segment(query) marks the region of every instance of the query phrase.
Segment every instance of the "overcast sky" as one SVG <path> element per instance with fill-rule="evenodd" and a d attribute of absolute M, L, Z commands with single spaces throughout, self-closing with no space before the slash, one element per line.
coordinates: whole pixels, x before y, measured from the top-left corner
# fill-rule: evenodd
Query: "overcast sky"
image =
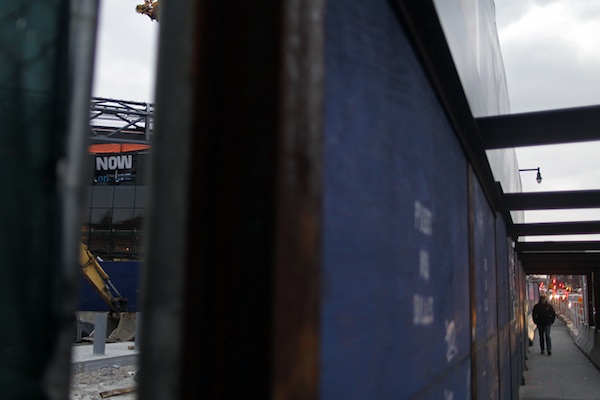
<path fill-rule="evenodd" d="M 496 0 L 497 25 L 508 85 L 512 113 L 584 106 L 600 104 L 600 0 Z M 600 189 L 600 141 L 587 143 L 520 148 L 517 152 L 520 168 L 541 168 L 543 179 L 541 184 L 535 183 L 535 172 L 522 172 L 523 191 L 543 191 Z M 526 212 L 526 222 L 543 222 L 577 220 L 600 220 L 600 213 L 596 210 L 572 210 L 564 211 Z M 535 240 L 557 240 L 558 237 L 539 238 Z M 592 239 L 596 235 L 579 238 Z"/>
<path fill-rule="evenodd" d="M 508 85 L 512 113 L 600 104 L 600 0 L 496 0 L 497 25 Z M 157 36 L 159 24 L 142 15 L 135 13 L 135 6 L 144 0 L 101 0 L 100 24 L 93 96 L 148 102 L 154 102 L 154 80 Z M 539 191 L 600 189 L 600 142 L 523 148 L 517 150 L 520 168 L 541 168 L 543 179 L 541 184 L 535 183 L 535 172 L 522 172 L 523 191 Z M 600 212 L 588 210 L 573 210 L 569 212 L 526 212 L 526 222 L 543 222 L 573 220 L 600 220 Z"/>
<path fill-rule="evenodd" d="M 93 96 L 133 101 L 154 102 L 154 86 L 155 64 L 158 34 L 158 23 L 151 21 L 148 17 L 135 12 L 135 5 L 143 4 L 143 0 L 100 0 L 100 9 L 99 30 L 97 42 L 95 76 L 93 87 Z"/>

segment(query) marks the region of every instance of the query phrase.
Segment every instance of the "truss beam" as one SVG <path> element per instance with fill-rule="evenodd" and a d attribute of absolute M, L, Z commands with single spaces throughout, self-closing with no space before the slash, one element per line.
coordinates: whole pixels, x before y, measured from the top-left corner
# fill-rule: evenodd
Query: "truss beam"
<path fill-rule="evenodd" d="M 476 119 L 485 149 L 493 149 L 568 143 L 600 140 L 600 106 L 583 107 L 552 110 L 478 118 Z"/>
<path fill-rule="evenodd" d="M 90 136 L 93 143 L 122 143 L 151 144 L 152 139 L 154 108 L 153 104 L 147 103 L 111 99 L 95 97 L 92 100 L 90 107 Z"/>

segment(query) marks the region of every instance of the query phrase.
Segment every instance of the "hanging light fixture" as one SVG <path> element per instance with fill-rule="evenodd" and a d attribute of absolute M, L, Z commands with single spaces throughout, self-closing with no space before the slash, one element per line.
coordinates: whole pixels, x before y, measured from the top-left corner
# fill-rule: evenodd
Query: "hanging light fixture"
<path fill-rule="evenodd" d="M 542 182 L 542 178 L 541 174 L 540 169 L 538 166 L 537 168 L 525 169 L 519 169 L 519 172 L 526 171 L 537 171 L 536 180 L 539 185 Z"/>

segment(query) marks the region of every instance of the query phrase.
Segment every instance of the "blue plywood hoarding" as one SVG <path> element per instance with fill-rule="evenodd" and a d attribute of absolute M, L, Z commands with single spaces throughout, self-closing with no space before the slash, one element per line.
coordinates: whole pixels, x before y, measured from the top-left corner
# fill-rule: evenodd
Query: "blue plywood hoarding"
<path fill-rule="evenodd" d="M 474 350 L 476 357 L 476 368 L 474 377 L 475 381 L 474 395 L 473 398 L 478 399 L 496 399 L 500 400 L 499 393 L 498 355 L 498 339 L 497 334 L 490 336 L 484 340 L 478 341 Z"/>
<path fill-rule="evenodd" d="M 498 324 L 499 328 L 510 322 L 511 318 L 511 308 L 513 304 L 512 296 L 509 283 L 509 266 L 510 262 L 509 257 L 509 251 L 512 251 L 511 239 L 507 239 L 507 236 L 504 219 L 498 214 L 496 226 L 496 253 L 497 273 L 498 311 Z"/>
<path fill-rule="evenodd" d="M 321 337 L 321 397 L 351 399 L 378 398 L 418 398 L 432 392 L 456 396 L 468 392 L 470 365 L 470 335 L 466 160 L 442 109 L 389 3 L 341 0 L 327 3 L 326 89 L 323 266 Z"/>
<path fill-rule="evenodd" d="M 496 290 L 496 253 L 495 219 L 485 195 L 476 179 L 472 178 L 475 186 L 472 212 L 474 216 L 474 252 L 475 274 L 475 298 L 477 318 L 475 337 L 477 341 L 484 340 L 497 331 Z"/>
<path fill-rule="evenodd" d="M 492 211 L 484 193 L 476 178 L 473 176 L 473 195 L 471 212 L 473 213 L 473 241 L 474 285 L 475 290 L 474 297 L 476 320 L 474 333 L 476 365 L 476 380 L 475 387 L 477 398 L 493 399 L 498 397 L 498 342 L 497 299 L 496 240 L 495 215 Z"/>
<path fill-rule="evenodd" d="M 507 236 L 504 220 L 501 215 L 497 215 L 496 232 L 496 252 L 497 274 L 497 299 L 498 321 L 498 340 L 499 344 L 498 351 L 498 364 L 500 384 L 499 389 L 500 398 L 513 398 L 512 387 L 513 381 L 512 372 L 516 367 L 516 357 L 511 352 L 510 336 L 512 321 L 510 312 L 513 302 L 509 283 L 510 271 L 510 260 L 509 255 L 512 250 L 512 241 Z M 519 383 L 515 381 L 515 386 L 518 387 Z"/>
<path fill-rule="evenodd" d="M 122 296 L 127 299 L 128 311 L 133 312 L 139 311 L 139 284 L 141 261 L 126 261 L 121 262 L 100 262 L 101 266 L 109 276 L 112 282 Z M 109 309 L 107 305 L 88 282 L 82 275 L 80 286 L 80 295 L 78 311 L 108 311 Z"/>

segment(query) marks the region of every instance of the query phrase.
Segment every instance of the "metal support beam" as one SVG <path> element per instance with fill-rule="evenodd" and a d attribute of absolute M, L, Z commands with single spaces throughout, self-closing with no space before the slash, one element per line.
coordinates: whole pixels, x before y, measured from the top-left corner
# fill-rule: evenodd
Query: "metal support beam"
<path fill-rule="evenodd" d="M 477 118 L 476 120 L 484 145 L 486 149 L 494 149 L 553 144 L 600 140 L 600 106 L 583 107 L 563 109 L 489 117 Z"/>
<path fill-rule="evenodd" d="M 471 394 L 477 394 L 478 374 L 476 373 L 477 359 L 477 350 L 475 334 L 474 334 L 477 323 L 476 281 L 476 268 L 475 253 L 476 241 L 475 237 L 476 225 L 475 194 L 474 183 L 475 177 L 472 168 L 469 166 L 467 174 L 467 189 L 468 225 L 469 229 L 468 233 L 469 249 L 469 294 L 470 316 L 470 334 L 471 386 Z"/>
<path fill-rule="evenodd" d="M 544 223 L 516 224 L 512 226 L 511 234 L 520 237 L 527 236 L 550 235 L 589 234 L 600 233 L 600 221 L 584 221 L 580 222 L 566 222 Z"/>
<path fill-rule="evenodd" d="M 419 58 L 458 138 L 492 209 L 497 212 L 502 210 L 501 201 L 479 132 L 466 97 L 440 22 L 438 18 L 434 2 L 430 0 L 422 1 L 395 0 L 394 3 L 400 19 L 404 26 Z"/>
<path fill-rule="evenodd" d="M 569 275 L 582 275 L 597 270 L 600 264 L 600 253 L 566 252 L 568 253 L 525 253 L 519 254 L 519 258 L 526 273 L 531 274 L 546 274 Z"/>
<path fill-rule="evenodd" d="M 595 322 L 593 308 L 594 310 L 593 303 L 594 305 L 593 296 L 594 292 L 593 287 L 593 280 L 595 274 L 590 271 L 586 275 L 586 283 L 585 287 L 587 296 L 586 295 L 587 302 L 586 306 L 588 312 L 587 319 L 590 326 L 594 326 Z"/>
<path fill-rule="evenodd" d="M 598 308 L 600 304 L 600 271 L 597 269 L 592 272 L 593 280 L 593 307 L 590 307 L 593 318 L 593 324 L 596 328 L 597 331 L 599 327 L 598 324 L 599 321 L 598 318 Z"/>
<path fill-rule="evenodd" d="M 597 269 L 598 265 L 597 261 L 593 262 L 566 260 L 534 261 L 522 261 L 521 264 L 523 269 L 526 274 L 563 275 L 584 275 Z"/>
<path fill-rule="evenodd" d="M 564 241 L 556 242 L 549 241 L 545 242 L 517 242 L 515 245 L 515 249 L 518 253 L 531 252 L 555 252 L 578 251 L 600 250 L 600 241 Z"/>
<path fill-rule="evenodd" d="M 503 196 L 503 204 L 510 210 L 531 210 L 562 209 L 593 208 L 600 207 L 600 190 L 585 190 L 583 191 L 567 191 L 545 192 L 515 193 L 505 193 Z"/>
<path fill-rule="evenodd" d="M 156 90 L 157 103 L 163 102 L 162 108 L 157 107 L 157 113 L 161 113 L 156 125 L 157 134 L 153 144 L 160 150 L 153 152 L 149 193 L 150 203 L 146 243 L 147 247 L 142 290 L 143 302 L 142 336 L 139 342 L 141 348 L 138 398 L 154 400 L 185 398 L 182 394 L 183 388 L 192 382 L 182 382 L 181 372 L 184 356 L 183 342 L 172 338 L 183 338 L 183 298 L 188 241 L 187 236 L 189 219 L 188 184 L 191 155 L 189 151 L 194 133 L 191 119 L 193 99 L 190 81 L 194 70 L 191 60 L 193 36 L 197 3 L 174 0 L 161 5 L 160 50 L 158 58 L 158 76 Z M 198 344 L 191 341 L 185 351 L 192 355 Z M 199 285 L 194 292 L 200 295 Z"/>
<path fill-rule="evenodd" d="M 93 352 L 94 355 L 104 355 L 105 353 L 106 338 L 107 330 L 107 313 L 103 312 L 97 312 L 95 315 L 94 333 Z"/>
<path fill-rule="evenodd" d="M 189 2 L 174 0 L 161 5 L 160 51 L 157 85 L 157 110 L 147 257 L 139 398 L 149 399 L 194 398 L 293 398 L 312 399 L 319 398 L 320 300 L 322 170 L 324 45 L 324 2 L 320 0 L 275 2 L 264 0 L 239 3 L 235 8 L 220 0 Z"/>
<path fill-rule="evenodd" d="M 523 262 L 535 261 L 538 262 L 578 262 L 587 263 L 600 266 L 600 253 L 571 252 L 566 252 L 562 253 L 523 253 L 519 255 L 519 259 Z"/>
<path fill-rule="evenodd" d="M 68 241 L 79 237 L 81 208 L 74 200 L 78 190 L 74 168 L 78 167 L 71 156 L 72 142 L 68 134 L 82 115 L 72 102 L 85 94 L 87 87 L 77 87 L 88 74 L 85 68 L 87 58 L 78 46 L 95 33 L 95 7 L 82 11 L 90 2 L 13 0 L 1 3 L 0 12 L 0 129 L 0 180 L 6 189 L 0 199 L 2 214 L 2 239 L 0 243 L 0 303 L 5 305 L 0 333 L 0 392 L 3 399 L 68 399 L 70 354 L 74 331 L 74 315 L 78 282 L 70 278 L 77 274 L 75 244 Z M 78 221 L 76 234 L 64 235 L 72 228 L 71 221 Z"/>
<path fill-rule="evenodd" d="M 583 275 L 593 270 L 593 267 L 576 266 L 568 265 L 556 265 L 553 267 L 549 267 L 546 265 L 528 264 L 524 264 L 523 269 L 526 274 L 543 275 Z"/>

